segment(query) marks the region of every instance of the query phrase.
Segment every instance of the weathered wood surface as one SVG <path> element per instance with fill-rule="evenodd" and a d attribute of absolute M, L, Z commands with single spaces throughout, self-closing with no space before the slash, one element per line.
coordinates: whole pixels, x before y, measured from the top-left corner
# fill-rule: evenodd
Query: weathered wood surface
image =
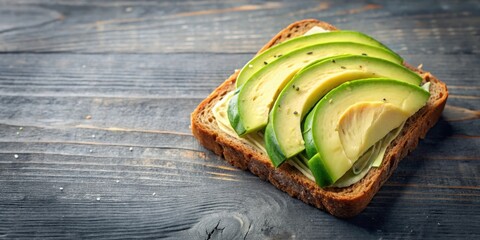
<path fill-rule="evenodd" d="M 234 1 L 45 1 L 33 0 L 5 1 L 0 2 L 0 239 L 23 238 L 101 238 L 248 239 L 384 238 L 476 239 L 480 237 L 480 71 L 480 5 L 478 1 L 409 1 L 367 2 L 321 1 L 258 2 Z M 350 220 L 337 219 L 288 196 L 248 173 L 235 169 L 199 145 L 189 131 L 189 115 L 199 102 L 237 68 L 241 67 L 273 34 L 293 21 L 313 17 L 328 21 L 343 29 L 356 29 L 372 35 L 396 50 L 410 63 L 423 66 L 448 84 L 451 95 L 442 118 L 415 151 L 406 158 L 362 214 Z"/>

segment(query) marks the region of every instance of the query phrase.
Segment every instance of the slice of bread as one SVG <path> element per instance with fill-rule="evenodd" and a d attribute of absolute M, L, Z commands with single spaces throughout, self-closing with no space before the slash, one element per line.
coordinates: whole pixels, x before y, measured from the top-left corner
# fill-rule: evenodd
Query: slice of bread
<path fill-rule="evenodd" d="M 363 210 L 397 167 L 399 161 L 416 147 L 420 138 L 424 138 L 427 132 L 438 120 L 445 105 L 448 95 L 446 85 L 429 73 L 405 64 L 409 68 L 423 76 L 423 82 L 431 82 L 430 89 L 431 95 L 426 105 L 414 115 L 408 119 L 401 133 L 388 147 L 381 166 L 377 168 L 372 168 L 362 180 L 351 186 L 343 188 L 337 188 L 333 187 L 321 188 L 313 181 L 304 176 L 295 168 L 285 163 L 279 168 L 274 167 L 266 154 L 256 148 L 225 133 L 217 125 L 212 109 L 218 101 L 230 91 L 235 90 L 235 82 L 238 71 L 232 75 L 209 95 L 206 99 L 201 102 L 191 115 L 191 128 L 194 135 L 204 147 L 223 157 L 231 164 L 244 170 L 248 170 L 262 179 L 270 182 L 279 189 L 292 196 L 338 217 L 353 217 Z M 296 22 L 281 31 L 262 48 L 259 53 L 274 45 L 294 37 L 302 35 L 316 25 L 329 30 L 337 30 L 333 25 L 313 19 L 309 19 Z"/>

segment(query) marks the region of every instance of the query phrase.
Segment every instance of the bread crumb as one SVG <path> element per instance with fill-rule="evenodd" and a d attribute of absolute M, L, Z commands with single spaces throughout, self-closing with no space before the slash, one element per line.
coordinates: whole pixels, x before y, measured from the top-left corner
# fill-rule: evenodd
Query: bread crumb
<path fill-rule="evenodd" d="M 62 191 L 65 189 L 63 187 L 59 187 L 59 190 Z"/>
<path fill-rule="evenodd" d="M 85 119 L 88 120 L 92 119 L 92 116 L 91 115 L 87 115 L 86 114 Z"/>
<path fill-rule="evenodd" d="M 14 154 L 14 158 L 17 159 L 19 158 L 19 155 L 18 154 Z"/>
<path fill-rule="evenodd" d="M 130 147 L 129 150 L 130 151 L 132 152 L 133 151 L 133 147 Z"/>
<path fill-rule="evenodd" d="M 423 63 L 419 64 L 417 68 L 421 70 L 423 66 Z"/>
<path fill-rule="evenodd" d="M 156 194 L 156 192 L 153 192 L 152 196 L 155 196 Z"/>
<path fill-rule="evenodd" d="M 96 199 L 97 201 L 101 201 L 99 200 L 102 198 L 98 197 Z"/>

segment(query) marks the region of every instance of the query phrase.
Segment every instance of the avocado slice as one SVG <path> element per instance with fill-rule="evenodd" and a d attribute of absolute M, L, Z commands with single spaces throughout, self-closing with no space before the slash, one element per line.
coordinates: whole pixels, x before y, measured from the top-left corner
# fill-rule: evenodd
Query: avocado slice
<path fill-rule="evenodd" d="M 386 50 L 393 52 L 381 43 L 374 39 L 362 33 L 354 31 L 336 31 L 332 32 L 328 32 L 318 33 L 310 35 L 297 37 L 269 48 L 252 59 L 242 68 L 236 80 L 236 86 L 237 88 L 241 86 L 256 72 L 265 66 L 265 63 L 269 63 L 295 50 L 308 46 L 325 43 L 334 42 L 353 42 L 383 48 Z"/>
<path fill-rule="evenodd" d="M 296 74 L 294 78 L 288 83 L 279 95 L 271 111 L 268 125 L 272 125 L 271 130 L 265 133 L 265 139 L 269 156 L 275 166 L 280 165 L 285 160 L 297 154 L 305 149 L 305 143 L 302 136 L 301 123 L 304 117 L 321 98 L 332 89 L 347 81 L 365 78 L 380 77 L 394 78 L 398 80 L 417 85 L 421 83 L 422 79 L 419 75 L 402 66 L 382 59 L 364 56 L 348 55 L 350 56 L 336 56 L 312 64 L 306 67 Z M 307 156 L 312 157 L 316 152 L 315 147 L 307 149 Z M 311 138 L 306 139 L 311 142 Z"/>
<path fill-rule="evenodd" d="M 307 162 L 316 180 L 317 184 L 323 187 L 328 186 L 334 183 L 346 173 L 353 165 L 357 159 L 349 159 L 345 152 L 345 147 L 342 143 L 340 137 L 342 129 L 339 129 L 339 125 L 345 125 L 345 132 L 349 131 L 356 136 L 351 137 L 352 141 L 346 143 L 362 145 L 362 149 L 368 150 L 371 146 L 364 145 L 360 142 L 365 141 L 375 142 L 375 140 L 365 139 L 371 137 L 370 135 L 364 136 L 358 135 L 367 132 L 389 132 L 394 124 L 382 125 L 385 121 L 384 120 L 367 122 L 361 120 L 352 120 L 350 124 L 341 121 L 350 121 L 342 118 L 348 118 L 352 115 L 362 115 L 362 113 L 351 113 L 357 111 L 362 111 L 365 107 L 355 104 L 368 102 L 372 104 L 372 108 L 388 106 L 389 110 L 393 111 L 395 116 L 402 116 L 402 122 L 412 115 L 425 105 L 430 95 L 427 91 L 418 86 L 395 80 L 386 78 L 384 79 L 363 79 L 344 83 L 331 91 L 320 100 L 312 111 L 313 119 L 311 122 L 311 129 L 313 142 L 318 152 Z M 380 118 L 389 118 L 390 113 L 388 113 Z M 382 110 L 373 110 L 377 113 L 382 113 Z M 352 129 L 359 127 L 364 128 L 363 130 Z M 362 122 L 361 126 L 354 121 L 358 121 Z"/>
<path fill-rule="evenodd" d="M 289 80 L 303 67 L 317 60 L 341 54 L 366 55 L 384 59 L 399 64 L 403 61 L 401 58 L 387 50 L 380 48 L 357 43 L 341 42 L 314 45 L 302 48 L 289 53 L 265 66 L 253 75 L 242 87 L 238 89 L 238 96 L 234 96 L 229 103 L 228 114 L 231 125 L 236 130 L 237 134 L 241 136 L 248 133 L 263 129 L 266 125 L 268 121 L 268 114 L 277 96 Z"/>

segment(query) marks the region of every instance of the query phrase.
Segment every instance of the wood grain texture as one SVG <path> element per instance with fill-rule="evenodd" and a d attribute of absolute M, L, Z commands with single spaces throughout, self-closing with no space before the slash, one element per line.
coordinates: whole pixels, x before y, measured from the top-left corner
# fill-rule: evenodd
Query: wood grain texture
<path fill-rule="evenodd" d="M 480 237 L 480 116 L 480 4 L 476 1 L 355 1 L 254 1 L 96 1 L 30 0 L 0 1 L 0 239 L 55 239 L 76 238 L 107 239 L 156 238 L 185 239 L 387 239 L 396 238 L 435 239 L 476 239 Z M 250 174 L 236 169 L 200 146 L 190 133 L 189 115 L 199 102 L 236 69 L 240 68 L 268 40 L 279 30 L 293 21 L 311 17 L 325 20 L 343 29 L 355 29 L 372 35 L 400 53 L 409 63 L 420 65 L 448 84 L 450 96 L 442 118 L 413 152 L 401 162 L 397 170 L 361 215 L 349 220 L 337 219 L 288 196 Z"/>

